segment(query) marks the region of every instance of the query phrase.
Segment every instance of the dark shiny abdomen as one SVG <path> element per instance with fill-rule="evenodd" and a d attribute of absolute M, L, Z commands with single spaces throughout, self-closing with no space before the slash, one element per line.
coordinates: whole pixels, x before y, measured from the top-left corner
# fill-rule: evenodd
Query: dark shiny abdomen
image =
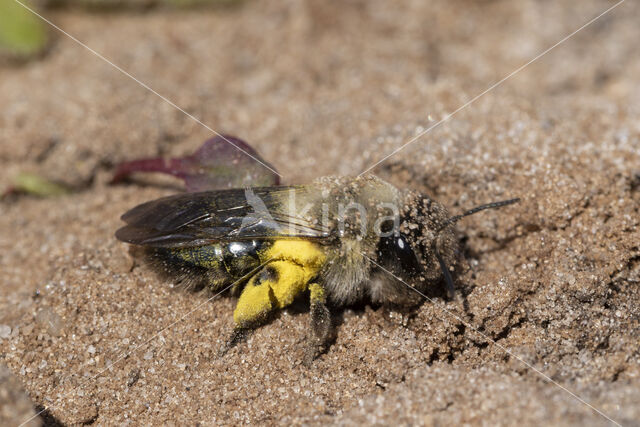
<path fill-rule="evenodd" d="M 188 248 L 178 248 L 164 249 L 157 251 L 157 255 L 163 258 L 168 268 L 175 263 L 175 267 L 184 269 L 191 267 L 199 269 L 213 270 L 217 270 L 234 278 L 239 278 L 246 274 L 253 269 L 260 265 L 260 252 L 266 248 L 269 243 L 250 239 L 249 241 L 244 241 L 224 243 Z"/>

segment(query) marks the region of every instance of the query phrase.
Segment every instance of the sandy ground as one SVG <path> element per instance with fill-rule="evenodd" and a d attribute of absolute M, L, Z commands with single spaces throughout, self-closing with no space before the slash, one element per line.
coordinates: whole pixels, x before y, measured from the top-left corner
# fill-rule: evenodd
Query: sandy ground
<path fill-rule="evenodd" d="M 106 185 L 115 162 L 136 157 L 190 153 L 211 133 L 65 36 L 59 35 L 45 59 L 20 67 L 0 67 L 0 187 L 6 187 L 18 171 L 37 172 L 77 187 L 79 192 L 57 199 L 20 198 L 0 203 L 0 365 L 4 365 L 0 393 L 1 413 L 6 423 L 20 423 L 31 410 L 13 384 L 20 384 L 48 422 L 116 424 L 358 423 L 528 425 L 538 424 L 607 425 L 612 421 L 640 426 L 640 48 L 640 5 L 629 0 L 375 169 L 374 173 L 399 185 L 424 190 L 456 212 L 483 202 L 519 196 L 521 204 L 469 218 L 458 227 L 474 272 L 461 271 L 459 300 L 447 302 L 436 289 L 433 300 L 406 314 L 363 305 L 335 313 L 336 343 L 308 369 L 301 365 L 309 313 L 290 309 L 221 359 L 216 355 L 232 325 L 233 300 L 183 292 L 165 285 L 113 237 L 122 212 L 141 202 L 173 192 L 171 188 L 146 185 Z M 291 1 L 252 1 L 231 10 L 95 14 L 79 11 L 46 12 L 57 24 L 213 128 L 245 138 L 293 184 L 327 174 L 356 174 L 614 4 L 610 1 L 558 2 L 512 1 Z"/>

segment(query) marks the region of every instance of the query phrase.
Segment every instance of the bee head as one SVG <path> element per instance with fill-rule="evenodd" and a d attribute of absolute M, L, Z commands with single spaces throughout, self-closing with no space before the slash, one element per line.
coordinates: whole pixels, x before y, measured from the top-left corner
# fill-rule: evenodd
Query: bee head
<path fill-rule="evenodd" d="M 474 208 L 459 215 L 451 216 L 443 205 L 422 194 L 411 191 L 405 195 L 397 227 L 386 235 L 381 236 L 378 253 L 381 261 L 385 261 L 385 267 L 408 284 L 418 289 L 424 290 L 430 284 L 444 278 L 446 283 L 449 296 L 453 297 L 454 287 L 451 272 L 455 269 L 459 252 L 459 242 L 456 237 L 453 225 L 461 219 L 486 209 L 496 208 L 518 202 L 519 198 L 486 204 Z"/>

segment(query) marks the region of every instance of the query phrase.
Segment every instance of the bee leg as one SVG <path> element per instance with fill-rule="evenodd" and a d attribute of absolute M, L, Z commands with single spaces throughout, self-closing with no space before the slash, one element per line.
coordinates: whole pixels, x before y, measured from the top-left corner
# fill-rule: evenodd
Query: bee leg
<path fill-rule="evenodd" d="M 230 336 L 226 342 L 219 351 L 218 356 L 221 357 L 225 355 L 229 350 L 233 348 L 237 345 L 242 342 L 247 338 L 251 331 L 251 329 L 238 327 L 236 326 Z"/>
<path fill-rule="evenodd" d="M 238 328 L 234 328 L 233 332 L 232 332 L 227 340 L 220 349 L 218 353 L 218 358 L 226 355 L 228 351 L 235 347 L 238 344 L 246 339 L 246 335 L 243 329 Z"/>
<path fill-rule="evenodd" d="M 286 260 L 272 261 L 250 279 L 241 294 L 234 312 L 235 329 L 226 345 L 221 352 L 225 353 L 244 339 L 249 331 L 265 323 L 274 312 L 291 304 L 297 295 L 305 291 L 309 275 L 305 267 Z"/>
<path fill-rule="evenodd" d="M 317 356 L 326 349 L 331 337 L 331 323 L 330 312 L 326 304 L 326 292 L 323 286 L 317 283 L 313 283 L 308 286 L 310 293 L 310 303 L 311 325 L 310 330 L 313 335 L 309 341 L 309 345 L 304 360 L 305 366 L 310 366 Z"/>
<path fill-rule="evenodd" d="M 266 321 L 276 305 L 275 297 L 269 282 L 267 273 L 264 268 L 263 270 L 251 277 L 242 292 L 240 296 L 234 312 L 234 319 L 235 327 L 229 338 L 218 354 L 221 356 L 225 355 L 232 348 L 246 339 L 252 329 L 258 326 Z"/>

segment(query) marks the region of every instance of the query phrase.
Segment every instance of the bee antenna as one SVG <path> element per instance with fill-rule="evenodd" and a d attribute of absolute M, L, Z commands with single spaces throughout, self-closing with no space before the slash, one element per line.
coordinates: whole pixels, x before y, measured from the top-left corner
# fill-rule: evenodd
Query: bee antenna
<path fill-rule="evenodd" d="M 459 221 L 463 218 L 474 214 L 484 210 L 498 208 L 516 203 L 520 201 L 520 197 L 512 199 L 485 204 L 473 208 L 461 214 L 449 218 L 440 226 L 436 232 L 437 235 L 443 230 Z M 447 291 L 449 298 L 453 299 L 455 291 L 454 283 L 448 268 L 440 253 L 438 245 L 440 239 L 439 236 L 434 242 L 435 255 L 438 261 L 446 283 Z"/>
<path fill-rule="evenodd" d="M 439 252 L 436 245 L 436 257 L 440 265 L 443 275 L 445 279 L 447 292 L 449 299 L 454 299 L 455 290 L 454 283 L 448 268 Z"/>
<path fill-rule="evenodd" d="M 520 197 L 512 199 L 490 203 L 478 206 L 471 209 L 463 213 L 449 218 L 441 225 L 437 231 L 437 233 L 454 224 L 463 218 L 474 214 L 484 210 L 498 208 L 516 203 L 520 201 Z"/>

